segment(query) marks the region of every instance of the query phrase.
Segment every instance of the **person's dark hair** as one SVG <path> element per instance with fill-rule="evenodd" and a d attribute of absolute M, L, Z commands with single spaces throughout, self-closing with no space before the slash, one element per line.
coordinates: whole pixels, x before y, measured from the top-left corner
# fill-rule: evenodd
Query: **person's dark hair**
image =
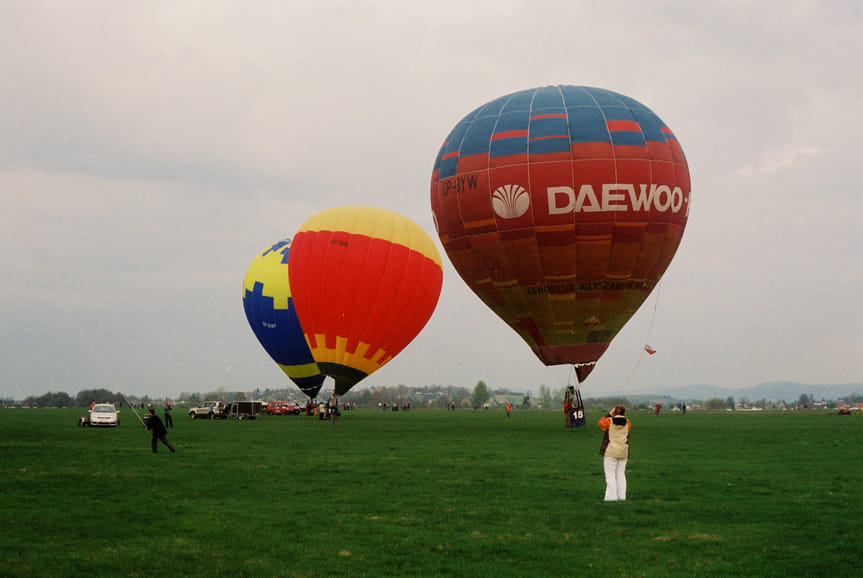
<path fill-rule="evenodd" d="M 153 414 L 155 413 L 154 409 L 152 408 L 151 407 L 148 411 L 148 413 Z"/>
<path fill-rule="evenodd" d="M 626 409 L 624 405 L 623 404 L 619 404 L 614 408 L 615 415 L 621 416 L 625 416 Z"/>

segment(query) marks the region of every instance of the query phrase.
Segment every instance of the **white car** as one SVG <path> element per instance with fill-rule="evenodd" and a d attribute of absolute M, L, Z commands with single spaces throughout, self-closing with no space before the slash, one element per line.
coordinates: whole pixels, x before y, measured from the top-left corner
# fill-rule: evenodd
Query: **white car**
<path fill-rule="evenodd" d="M 190 408 L 189 415 L 190 419 L 205 419 L 209 418 L 210 407 L 213 407 L 213 418 L 224 419 L 228 417 L 225 412 L 226 404 L 221 401 L 204 401 L 203 403 L 195 407 Z"/>
<path fill-rule="evenodd" d="M 89 424 L 91 427 L 98 426 L 105 426 L 118 427 L 119 421 L 118 412 L 113 404 L 101 403 L 99 404 L 95 404 L 89 413 Z"/>

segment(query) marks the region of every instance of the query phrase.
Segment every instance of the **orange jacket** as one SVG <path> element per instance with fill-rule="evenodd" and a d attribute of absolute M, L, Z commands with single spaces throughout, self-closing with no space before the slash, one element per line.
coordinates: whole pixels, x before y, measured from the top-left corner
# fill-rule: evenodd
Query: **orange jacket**
<path fill-rule="evenodd" d="M 606 432 L 600 450 L 600 454 L 605 456 L 617 458 L 628 458 L 629 454 L 629 447 L 628 438 L 631 427 L 631 422 L 623 416 L 613 416 L 607 415 L 598 421 L 598 426 Z"/>
<path fill-rule="evenodd" d="M 606 415 L 598 421 L 598 425 L 602 430 L 607 431 L 612 423 L 612 418 L 610 415 Z M 631 423 L 627 418 L 627 432 L 631 431 Z"/>

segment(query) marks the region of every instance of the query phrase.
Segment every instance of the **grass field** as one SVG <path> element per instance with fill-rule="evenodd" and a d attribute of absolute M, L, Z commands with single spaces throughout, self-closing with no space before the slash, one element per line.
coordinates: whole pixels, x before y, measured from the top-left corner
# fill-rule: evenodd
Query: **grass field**
<path fill-rule="evenodd" d="M 0 574 L 28 576 L 112 575 L 381 576 L 561 576 L 574 574 L 633 576 L 767 576 L 860 575 L 863 558 L 862 458 L 863 417 L 815 413 L 699 413 L 654 415 L 633 411 L 628 501 L 605 504 L 597 414 L 588 414 L 588 428 L 566 430 L 561 413 L 548 411 L 485 411 L 344 412 L 337 427 L 305 416 L 265 417 L 251 421 L 189 421 L 180 411 L 168 436 L 178 452 L 151 454 L 149 435 L 126 407 L 118 429 L 77 428 L 78 409 L 0 410 Z"/>

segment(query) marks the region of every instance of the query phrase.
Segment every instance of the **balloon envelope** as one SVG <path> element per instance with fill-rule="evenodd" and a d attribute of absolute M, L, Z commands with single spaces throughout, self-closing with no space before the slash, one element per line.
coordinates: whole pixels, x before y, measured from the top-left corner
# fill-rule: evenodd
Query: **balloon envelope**
<path fill-rule="evenodd" d="M 342 395 L 358 382 L 388 362 L 408 345 L 431 317 L 439 297 L 442 283 L 442 269 L 440 256 L 431 237 L 410 219 L 390 210 L 366 207 L 338 207 L 317 213 L 304 223 L 294 237 L 289 259 L 291 291 L 299 320 L 313 356 L 322 372 L 334 378 L 336 395 Z"/>
<path fill-rule="evenodd" d="M 691 186 L 687 162 L 675 135 L 657 115 L 634 99 L 600 88 L 553 86 L 521 91 L 494 100 L 468 114 L 448 135 L 435 161 L 431 183 L 431 205 L 439 237 L 456 270 L 479 298 L 520 335 L 546 365 L 575 364 L 579 380 L 585 379 L 610 342 L 654 288 L 677 250 L 688 216 Z"/>
<path fill-rule="evenodd" d="M 246 317 L 255 335 L 266 351 L 295 384 L 310 398 L 314 398 L 321 389 L 325 377 L 320 371 L 313 357 L 299 323 L 290 290 L 288 264 L 291 240 L 282 240 L 261 252 L 252 262 L 247 270 L 244 281 L 243 301 Z"/>

